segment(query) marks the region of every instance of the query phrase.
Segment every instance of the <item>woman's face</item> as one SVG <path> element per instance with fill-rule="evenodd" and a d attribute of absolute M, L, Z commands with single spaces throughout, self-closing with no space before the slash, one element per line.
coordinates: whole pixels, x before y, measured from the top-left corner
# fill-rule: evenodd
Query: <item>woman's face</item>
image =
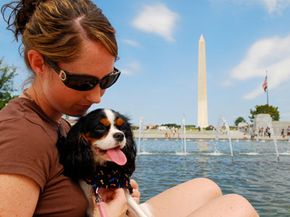
<path fill-rule="evenodd" d="M 70 88 L 64 85 L 64 84 L 60 79 L 58 75 L 51 67 L 47 66 L 49 72 L 43 80 L 42 83 L 43 93 L 45 96 L 47 102 L 47 106 L 51 107 L 52 111 L 59 113 L 75 116 L 79 116 L 85 114 L 86 112 L 93 103 L 99 103 L 105 91 L 98 85 L 91 90 L 87 91 L 78 91 Z M 78 59 L 72 62 L 68 63 L 58 63 L 58 66 L 62 69 L 71 73 L 72 74 L 82 74 L 91 75 L 101 79 L 108 74 L 113 71 L 114 67 L 115 57 L 109 53 L 105 47 L 100 43 L 89 41 L 85 41 L 83 48 Z"/>

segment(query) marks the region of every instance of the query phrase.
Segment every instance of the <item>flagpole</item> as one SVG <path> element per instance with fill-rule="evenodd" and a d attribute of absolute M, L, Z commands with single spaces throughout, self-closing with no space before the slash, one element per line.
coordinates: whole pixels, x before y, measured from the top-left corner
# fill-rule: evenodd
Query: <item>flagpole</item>
<path fill-rule="evenodd" d="M 269 91 L 268 84 L 268 74 L 267 76 L 268 71 L 266 69 L 266 83 L 267 81 L 266 86 L 267 84 L 266 90 L 267 104 L 269 107 L 269 96 L 268 89 Z"/>
<path fill-rule="evenodd" d="M 266 92 L 267 96 L 267 104 L 269 107 L 269 100 L 268 87 Z"/>

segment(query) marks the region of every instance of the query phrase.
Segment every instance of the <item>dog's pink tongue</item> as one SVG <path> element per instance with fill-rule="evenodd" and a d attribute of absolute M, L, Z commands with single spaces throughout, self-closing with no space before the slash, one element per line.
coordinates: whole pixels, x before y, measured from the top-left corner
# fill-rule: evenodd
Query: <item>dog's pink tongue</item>
<path fill-rule="evenodd" d="M 107 154 L 111 160 L 117 164 L 122 166 L 126 164 L 127 160 L 126 156 L 125 155 L 120 149 L 121 148 L 117 148 L 113 149 L 107 150 Z"/>

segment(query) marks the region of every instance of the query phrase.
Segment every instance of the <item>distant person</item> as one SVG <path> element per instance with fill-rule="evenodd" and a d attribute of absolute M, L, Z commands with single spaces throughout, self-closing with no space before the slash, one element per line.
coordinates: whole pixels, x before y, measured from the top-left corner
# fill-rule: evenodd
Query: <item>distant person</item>
<path fill-rule="evenodd" d="M 106 90 L 114 84 L 118 79 L 120 71 L 115 68 L 115 62 L 118 56 L 118 49 L 115 34 L 115 30 L 100 9 L 91 0 L 20 0 L 4 5 L 1 10 L 16 38 L 22 40 L 24 60 L 33 77 L 31 84 L 19 97 L 9 102 L 7 106 L 0 111 L 0 217 L 18 216 L 25 217 L 85 217 L 88 203 L 80 187 L 62 174 L 63 168 L 59 161 L 56 143 L 59 134 L 65 135 L 71 126 L 62 118 L 63 114 L 74 116 L 82 116 L 94 103 L 99 103 Z M 255 210 L 245 198 L 235 194 L 223 196 L 219 187 L 211 180 L 204 178 L 198 178 L 184 183 L 166 191 L 147 201 L 147 205 L 156 217 L 178 217 L 201 216 L 245 217 L 258 216 Z M 104 201 L 108 217 L 125 217 L 128 208 L 125 194 L 122 189 L 118 189 L 109 197 L 104 193 L 103 197 L 108 199 Z M 134 189 L 133 194 L 136 200 L 141 199 L 137 183 L 133 182 Z M 96 217 L 99 209 L 95 207 Z"/>
<path fill-rule="evenodd" d="M 264 128 L 262 127 L 260 128 L 259 129 L 259 136 L 262 136 L 260 137 L 264 136 Z"/>
<path fill-rule="evenodd" d="M 285 134 L 284 127 L 281 131 L 281 137 L 284 138 L 285 138 Z"/>
<path fill-rule="evenodd" d="M 271 132 L 269 127 L 266 127 L 265 132 L 265 136 L 268 136 L 270 139 L 271 135 Z"/>

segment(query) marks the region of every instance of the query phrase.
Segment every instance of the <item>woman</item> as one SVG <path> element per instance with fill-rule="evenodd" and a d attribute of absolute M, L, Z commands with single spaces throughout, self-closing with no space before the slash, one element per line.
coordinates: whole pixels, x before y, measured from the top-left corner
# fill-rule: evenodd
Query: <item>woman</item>
<path fill-rule="evenodd" d="M 33 79 L 30 87 L 25 90 L 22 95 L 10 102 L 0 113 L 0 128 L 1 132 L 0 145 L 0 216 L 43 216 L 72 217 L 85 216 L 86 209 L 88 204 L 79 186 L 73 183 L 66 177 L 61 174 L 63 169 L 58 160 L 58 154 L 55 145 L 59 133 L 66 133 L 70 126 L 61 118 L 63 114 L 78 116 L 84 115 L 92 104 L 99 103 L 106 89 L 113 85 L 117 80 L 120 73 L 114 66 L 118 53 L 115 31 L 100 9 L 89 0 L 21 0 L 2 6 L 2 16 L 8 15 L 7 19 L 8 27 L 13 31 L 16 38 L 22 37 L 24 59 L 27 66 L 33 74 Z M 220 189 L 215 183 L 207 179 L 200 179 L 192 180 L 164 192 L 148 201 L 142 205 L 151 211 L 154 216 L 172 216 L 176 217 L 189 216 L 257 216 L 256 212 L 247 200 L 237 195 L 222 196 Z M 119 189 L 115 191 L 113 195 L 103 195 L 106 199 L 105 207 L 109 217 L 126 216 L 127 202 L 123 190 Z M 133 181 L 134 194 L 137 201 L 140 196 L 137 183 Z M 95 207 L 95 215 L 99 215 L 98 207 Z"/>

